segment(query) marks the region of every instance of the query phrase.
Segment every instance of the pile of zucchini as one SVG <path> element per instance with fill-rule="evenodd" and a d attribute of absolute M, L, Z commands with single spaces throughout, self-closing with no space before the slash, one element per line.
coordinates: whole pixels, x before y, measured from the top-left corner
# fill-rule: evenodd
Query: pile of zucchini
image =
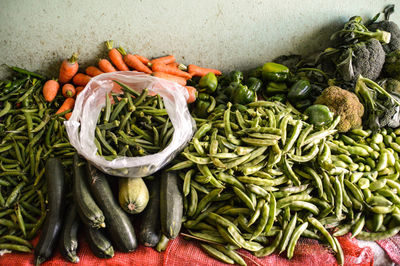
<path fill-rule="evenodd" d="M 66 260 L 75 263 L 80 262 L 77 255 L 78 243 L 78 229 L 82 227 L 87 241 L 94 255 L 100 258 L 113 258 L 115 249 L 121 252 L 132 252 L 137 248 L 138 242 L 134 227 L 138 224 L 139 232 L 138 239 L 144 246 L 155 247 L 159 251 L 165 250 L 168 240 L 177 236 L 180 232 L 183 212 L 183 197 L 180 191 L 181 183 L 175 172 L 164 172 L 157 176 L 146 177 L 146 182 L 141 178 L 125 178 L 106 175 L 75 153 L 73 163 L 73 176 L 72 199 L 69 206 L 62 206 L 65 201 L 64 170 L 59 159 L 51 158 L 47 161 L 45 176 L 49 188 L 48 203 L 48 212 L 38 244 L 35 248 L 35 262 L 37 266 L 51 257 L 57 242 L 60 242 L 60 252 Z"/>

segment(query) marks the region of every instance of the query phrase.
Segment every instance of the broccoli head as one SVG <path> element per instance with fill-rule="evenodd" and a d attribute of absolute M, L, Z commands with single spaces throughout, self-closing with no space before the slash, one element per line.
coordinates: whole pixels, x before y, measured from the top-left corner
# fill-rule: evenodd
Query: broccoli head
<path fill-rule="evenodd" d="M 400 95 L 400 80 L 396 79 L 389 78 L 384 80 L 383 80 L 379 82 L 379 85 L 385 90 L 390 93 L 394 93 L 395 94 Z"/>
<path fill-rule="evenodd" d="M 331 86 L 323 90 L 322 94 L 316 99 L 315 104 L 321 104 L 325 105 L 336 115 L 340 115 L 340 121 L 337 126 L 338 132 L 346 132 L 352 129 L 360 127 L 362 124 L 362 117 L 364 113 L 364 107 L 359 100 L 357 96 L 353 93 L 349 91 L 343 89 L 337 86 Z"/>
<path fill-rule="evenodd" d="M 393 51 L 386 55 L 385 64 L 384 62 L 383 70 L 386 76 L 400 80 L 400 49 Z"/>
<path fill-rule="evenodd" d="M 370 79 L 374 80 L 378 78 L 385 62 L 385 53 L 380 42 L 375 39 L 371 39 L 365 42 L 359 43 L 353 45 L 344 52 L 339 60 L 340 61 L 337 65 L 339 73 L 345 81 L 355 81 L 359 75 L 361 75 Z"/>
<path fill-rule="evenodd" d="M 374 31 L 377 30 L 385 31 L 390 33 L 390 42 L 386 44 L 383 44 L 383 48 L 386 53 L 389 53 L 395 50 L 400 49 L 400 29 L 398 25 L 394 22 L 393 21 L 383 20 L 384 21 L 377 22 L 370 25 L 369 29 Z"/>

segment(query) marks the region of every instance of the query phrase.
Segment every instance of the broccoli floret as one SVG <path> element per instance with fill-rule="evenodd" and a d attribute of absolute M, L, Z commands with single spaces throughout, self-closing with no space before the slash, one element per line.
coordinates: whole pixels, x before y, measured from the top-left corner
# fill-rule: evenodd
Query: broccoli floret
<path fill-rule="evenodd" d="M 379 41 L 375 39 L 371 39 L 367 41 L 353 45 L 344 51 L 339 59 L 339 63 L 337 65 L 337 69 L 339 73 L 343 80 L 348 81 L 355 81 L 358 76 L 361 75 L 370 79 L 374 80 L 378 78 L 382 70 L 383 66 L 385 62 L 385 53 Z"/>
<path fill-rule="evenodd" d="M 386 76 L 400 80 L 400 49 L 393 51 L 390 53 L 386 55 L 385 63 L 383 67 L 383 70 Z"/>
<path fill-rule="evenodd" d="M 346 132 L 352 129 L 360 127 L 362 124 L 362 117 L 364 113 L 364 106 L 360 102 L 357 96 L 353 93 L 349 91 L 343 89 L 337 86 L 331 86 L 323 90 L 321 95 L 317 98 L 314 104 L 321 104 L 325 105 L 336 115 L 340 115 L 340 121 L 336 128 L 340 132 Z"/>
<path fill-rule="evenodd" d="M 343 29 L 334 33 L 331 37 L 331 40 L 339 40 L 343 44 L 355 43 L 358 42 L 365 41 L 372 38 L 386 44 L 390 42 L 391 38 L 390 32 L 378 29 L 374 31 L 371 31 L 364 25 L 360 16 L 355 16 L 350 18 L 348 22 L 345 24 Z"/>
<path fill-rule="evenodd" d="M 400 80 L 389 78 L 384 80 L 383 80 L 379 82 L 379 86 L 380 84 L 382 88 L 390 93 L 400 95 Z"/>
<path fill-rule="evenodd" d="M 391 39 L 389 43 L 388 44 L 384 44 L 383 47 L 386 53 L 389 53 L 395 50 L 400 49 L 400 29 L 398 25 L 392 21 L 388 21 L 391 15 L 394 11 L 394 5 L 389 5 L 384 8 L 383 12 L 384 16 L 384 20 L 379 22 L 372 22 L 368 28 L 373 31 L 376 30 L 381 30 L 389 32 L 391 35 Z M 378 18 L 380 14 L 377 14 L 376 19 Z"/>

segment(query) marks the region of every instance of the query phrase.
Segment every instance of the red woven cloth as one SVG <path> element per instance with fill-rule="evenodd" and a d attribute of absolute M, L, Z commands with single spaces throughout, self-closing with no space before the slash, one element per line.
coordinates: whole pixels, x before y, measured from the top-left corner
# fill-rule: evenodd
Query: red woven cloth
<path fill-rule="evenodd" d="M 378 245 L 380 245 L 386 252 L 390 258 L 396 265 L 400 265 L 400 236 L 399 234 L 391 238 L 385 240 L 377 241 Z"/>
<path fill-rule="evenodd" d="M 99 259 L 93 255 L 84 239 L 80 239 L 79 253 L 80 263 L 76 264 L 69 263 L 63 259 L 58 250 L 54 255 L 52 259 L 44 263 L 43 266 L 58 265 L 94 265 L 98 266 L 109 265 L 166 265 L 170 266 L 199 265 L 226 265 L 206 255 L 196 241 L 188 241 L 180 237 L 170 241 L 167 248 L 164 252 L 160 253 L 151 248 L 139 246 L 135 252 L 127 253 L 115 252 L 115 256 L 110 259 Z M 295 249 L 293 258 L 289 261 L 284 254 L 279 255 L 275 254 L 262 258 L 258 258 L 243 250 L 239 250 L 248 265 L 276 265 L 280 266 L 293 265 L 337 265 L 333 252 L 328 249 L 326 245 L 322 245 L 317 241 L 309 239 L 300 239 Z M 338 237 L 345 255 L 345 265 L 373 265 L 374 258 L 372 250 L 368 247 L 360 248 L 357 243 L 357 239 L 350 239 L 348 236 Z M 0 265 L 33 265 L 33 254 L 24 254 L 12 253 L 0 256 Z M 394 258 L 400 256 L 399 250 L 399 246 L 397 243 L 397 254 L 393 254 Z M 400 238 L 398 235 L 393 242 L 400 243 Z"/>

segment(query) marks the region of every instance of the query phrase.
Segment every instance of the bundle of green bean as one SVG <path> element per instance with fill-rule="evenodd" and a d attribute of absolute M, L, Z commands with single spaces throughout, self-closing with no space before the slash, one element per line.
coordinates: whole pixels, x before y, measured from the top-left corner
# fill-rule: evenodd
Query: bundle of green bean
<path fill-rule="evenodd" d="M 340 175 L 342 168 L 335 166 L 331 160 L 331 150 L 329 144 L 334 141 L 335 128 L 340 118 L 338 117 L 329 125 L 324 128 L 317 128 L 305 122 L 301 114 L 294 113 L 292 109 L 278 102 L 259 101 L 249 104 L 246 110 L 231 111 L 231 105 L 225 110 L 217 110 L 200 125 L 191 143 L 182 154 L 183 161 L 171 166 L 171 170 L 180 170 L 183 186 L 186 221 L 183 226 L 189 231 L 191 237 L 204 241 L 203 247 L 209 254 L 226 262 L 244 264 L 234 249 L 243 248 L 253 252 L 257 256 L 266 256 L 276 251 L 287 251 L 287 257 L 291 258 L 298 239 L 302 236 L 327 241 L 335 252 L 339 263 L 343 263 L 343 255 L 339 242 L 326 230 L 337 225 L 346 218 L 353 222 L 359 215 L 350 207 L 342 206 L 344 175 Z M 275 237 L 271 243 L 269 237 Z"/>
<path fill-rule="evenodd" d="M 45 200 L 47 194 L 44 177 L 45 163 L 48 157 L 56 155 L 63 159 L 64 165 L 72 164 L 73 149 L 69 142 L 62 123 L 63 118 L 53 115 L 57 109 L 56 103 L 47 103 L 42 96 L 43 79 L 40 75 L 24 70 L 20 70 L 12 81 L 2 81 L 0 87 L 0 100 L 3 104 L 0 110 L 0 233 L 0 249 L 7 249 L 30 253 L 32 246 L 27 240 L 32 239 L 42 224 L 46 215 L 46 207 Z"/>
<path fill-rule="evenodd" d="M 141 156 L 156 153 L 166 147 L 169 143 L 173 134 L 174 129 L 170 121 L 162 99 L 160 95 L 150 96 L 146 88 L 140 94 L 125 84 L 116 81 L 123 89 L 123 94 L 111 94 L 112 97 L 106 97 L 106 104 L 99 116 L 95 133 L 95 143 L 98 150 L 97 153 L 108 160 L 112 160 L 119 156 L 130 156 L 128 157 Z M 114 104 L 110 103 L 113 99 Z"/>

